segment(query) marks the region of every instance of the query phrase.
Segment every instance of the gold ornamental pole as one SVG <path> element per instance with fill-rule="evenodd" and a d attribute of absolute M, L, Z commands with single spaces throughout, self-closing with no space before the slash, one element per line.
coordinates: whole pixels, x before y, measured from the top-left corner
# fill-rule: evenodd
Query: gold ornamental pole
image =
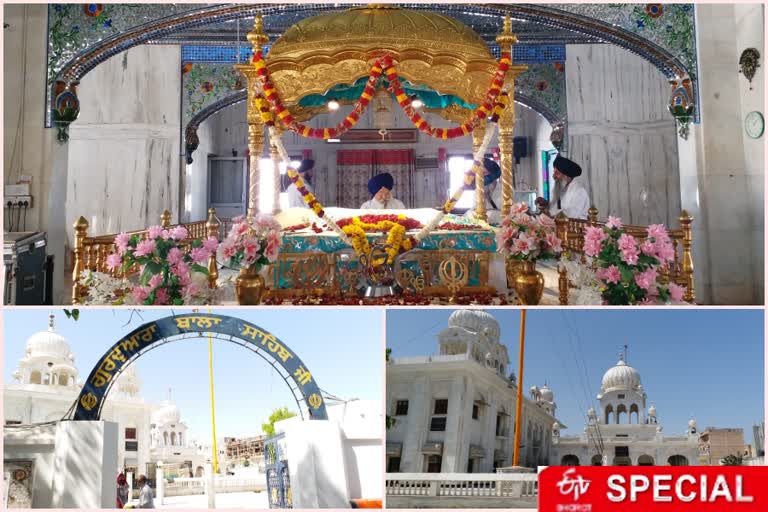
<path fill-rule="evenodd" d="M 513 136 L 515 120 L 514 85 L 514 78 L 517 74 L 510 63 L 510 71 L 507 75 L 513 77 L 512 85 L 507 88 L 509 99 L 506 109 L 500 116 L 498 128 L 498 134 L 500 157 L 502 196 L 502 215 L 506 217 L 510 212 L 514 202 L 513 187 Z M 509 49 L 511 57 L 513 45 L 517 43 L 517 38 L 511 31 L 511 17 L 507 15 L 504 21 L 504 27 L 502 33 L 496 37 L 496 42 L 500 45 L 502 50 Z"/>
<path fill-rule="evenodd" d="M 255 68 L 250 64 L 236 64 L 235 68 L 247 79 L 247 111 L 248 133 L 249 163 L 248 217 L 252 217 L 259 212 L 259 189 L 261 173 L 260 163 L 264 148 L 264 124 L 261 118 L 259 110 L 255 102 L 256 98 L 256 92 L 255 83 L 258 79 Z M 264 31 L 262 17 L 258 14 L 255 18 L 253 30 L 247 34 L 247 39 L 252 45 L 254 53 L 269 41 Z"/>
<path fill-rule="evenodd" d="M 519 458 L 521 434 L 522 422 L 521 416 L 522 412 L 522 397 L 523 375 L 524 347 L 526 316 L 526 310 L 522 308 L 521 313 L 520 342 L 519 353 L 519 365 L 517 385 L 517 396 L 516 407 L 515 428 L 513 466 L 519 466 Z"/>
<path fill-rule="evenodd" d="M 280 193 L 281 179 L 279 164 L 280 166 L 280 156 L 276 145 L 274 141 L 270 140 L 270 155 L 273 167 L 273 200 L 272 213 L 277 214 L 281 212 L 280 201 Z M 280 134 L 280 129 L 276 127 L 276 132 Z"/>
<path fill-rule="evenodd" d="M 475 191 L 476 197 L 475 216 L 478 220 L 487 221 L 487 216 L 485 196 L 484 175 L 484 169 L 482 162 L 484 155 L 480 155 L 481 166 L 475 168 Z M 472 132 L 473 146 L 473 156 L 476 153 L 482 144 L 485 135 L 486 123 L 483 119 L 475 128 Z"/>

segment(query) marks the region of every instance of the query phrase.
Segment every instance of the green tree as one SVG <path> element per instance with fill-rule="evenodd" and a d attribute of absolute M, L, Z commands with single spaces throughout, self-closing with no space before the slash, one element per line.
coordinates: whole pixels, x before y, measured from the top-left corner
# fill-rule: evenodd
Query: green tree
<path fill-rule="evenodd" d="M 743 458 L 739 455 L 735 455 L 731 454 L 721 459 L 721 465 L 726 466 L 743 466 Z"/>
<path fill-rule="evenodd" d="M 262 424 L 262 431 L 269 437 L 274 436 L 275 432 L 274 424 L 279 421 L 290 418 L 296 416 L 296 413 L 289 411 L 287 407 L 281 407 L 273 410 L 269 417 L 267 422 Z"/>

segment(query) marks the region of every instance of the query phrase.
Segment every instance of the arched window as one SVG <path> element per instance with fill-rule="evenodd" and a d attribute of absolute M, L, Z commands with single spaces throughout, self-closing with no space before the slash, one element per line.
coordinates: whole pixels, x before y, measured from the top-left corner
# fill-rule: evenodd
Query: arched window
<path fill-rule="evenodd" d="M 176 432 L 172 432 L 171 435 L 171 444 L 172 446 L 176 446 L 177 436 L 176 437 Z"/>
<path fill-rule="evenodd" d="M 605 410 L 605 424 L 611 424 L 613 420 L 613 414 L 614 410 L 612 405 L 608 405 Z"/>
<path fill-rule="evenodd" d="M 50 385 L 51 380 L 51 376 L 50 373 L 46 373 L 43 378 L 43 384 L 46 385 Z"/>
<path fill-rule="evenodd" d="M 668 464 L 671 466 L 685 466 L 689 465 L 686 457 L 681 455 L 673 455 L 675 456 L 671 456 L 668 460 Z"/>
<path fill-rule="evenodd" d="M 30 383 L 33 384 L 41 384 L 42 380 L 41 372 L 36 370 L 31 373 L 30 379 Z"/>
<path fill-rule="evenodd" d="M 58 383 L 58 374 L 52 374 L 51 381 L 51 385 L 57 385 Z"/>
<path fill-rule="evenodd" d="M 625 405 L 624 404 L 620 404 L 617 408 L 616 413 L 616 424 L 621 424 L 622 422 L 622 414 L 626 415 L 627 414 L 627 410 Z"/>
<path fill-rule="evenodd" d="M 638 466 L 653 466 L 654 464 L 654 460 L 651 456 L 647 455 L 641 455 L 638 459 Z"/>
<path fill-rule="evenodd" d="M 629 423 L 639 424 L 640 423 L 639 418 L 639 409 L 637 405 L 638 404 L 632 404 L 629 411 Z M 634 421 L 632 420 L 633 416 L 634 413 Z"/>
<path fill-rule="evenodd" d="M 562 457 L 561 462 L 561 466 L 580 466 L 580 462 L 578 456 L 569 454 Z"/>
<path fill-rule="evenodd" d="M 165 432 L 163 434 L 163 446 L 167 446 L 169 445 L 169 441 L 168 434 L 169 433 Z"/>
<path fill-rule="evenodd" d="M 181 446 L 185 446 L 183 445 L 182 436 L 182 432 L 179 432 L 178 435 L 178 445 Z"/>
<path fill-rule="evenodd" d="M 591 461 L 591 465 L 594 466 L 602 466 L 602 462 L 603 458 L 600 454 L 597 454 L 592 457 Z"/>
<path fill-rule="evenodd" d="M 63 386 L 67 386 L 69 381 L 68 375 L 64 373 L 59 376 L 59 385 Z"/>

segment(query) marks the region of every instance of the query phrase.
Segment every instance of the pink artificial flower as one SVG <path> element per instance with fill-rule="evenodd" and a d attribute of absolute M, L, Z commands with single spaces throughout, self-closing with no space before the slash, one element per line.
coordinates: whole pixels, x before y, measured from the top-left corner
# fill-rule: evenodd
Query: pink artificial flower
<path fill-rule="evenodd" d="M 171 268 L 172 273 L 181 278 L 182 277 L 189 274 L 190 270 L 188 264 L 182 261 L 175 266 Z"/>
<path fill-rule="evenodd" d="M 189 272 L 177 276 L 179 277 L 179 282 L 182 287 L 187 286 L 191 283 L 191 277 L 189 273 Z"/>
<path fill-rule="evenodd" d="M 171 232 L 168 230 L 163 230 L 160 236 L 163 240 L 167 240 L 171 239 Z"/>
<path fill-rule="evenodd" d="M 553 252 L 558 253 L 562 252 L 562 241 L 553 233 L 548 233 L 545 237 L 545 241 L 547 245 Z"/>
<path fill-rule="evenodd" d="M 602 242 L 609 236 L 600 228 L 592 226 L 587 226 L 585 233 L 585 238 L 584 251 L 587 256 L 593 257 L 598 255 L 602 248 Z"/>
<path fill-rule="evenodd" d="M 207 262 L 211 255 L 209 251 L 203 247 L 193 248 L 190 253 L 192 260 L 196 263 L 200 263 Z"/>
<path fill-rule="evenodd" d="M 136 250 L 134 252 L 134 257 L 140 257 L 149 255 L 153 253 L 155 249 L 155 240 L 145 240 L 138 243 Z"/>
<path fill-rule="evenodd" d="M 534 247 L 535 240 L 529 237 L 524 233 L 521 233 L 519 237 L 514 240 L 514 247 L 521 253 L 525 255 L 529 255 L 532 251 Z"/>
<path fill-rule="evenodd" d="M 538 224 L 547 229 L 553 229 L 557 226 L 556 225 L 555 221 L 550 217 L 542 214 L 538 216 L 537 221 L 538 219 Z"/>
<path fill-rule="evenodd" d="M 148 284 L 150 289 L 154 289 L 161 285 L 163 282 L 163 276 L 160 274 L 154 274 L 150 279 Z"/>
<path fill-rule="evenodd" d="M 245 220 L 245 216 L 244 215 L 241 215 L 234 217 L 232 220 L 233 223 L 238 224 L 244 221 Z"/>
<path fill-rule="evenodd" d="M 170 231 L 170 236 L 175 240 L 183 240 L 189 237 L 188 230 L 183 226 L 177 226 Z"/>
<path fill-rule="evenodd" d="M 113 270 L 117 268 L 121 265 L 122 261 L 121 255 L 117 253 L 113 253 L 108 256 L 106 261 L 107 263 L 107 267 L 109 270 Z"/>
<path fill-rule="evenodd" d="M 611 283 L 615 284 L 621 282 L 621 273 L 616 265 L 610 265 L 609 267 L 602 269 L 598 271 L 599 275 L 596 276 L 602 279 L 607 283 Z"/>
<path fill-rule="evenodd" d="M 234 231 L 236 235 L 240 235 L 248 231 L 249 227 L 247 223 L 243 222 L 243 223 L 238 224 L 233 227 L 233 231 Z"/>
<path fill-rule="evenodd" d="M 220 247 L 220 252 L 223 259 L 228 260 L 232 258 L 237 252 L 237 248 L 229 241 L 225 241 Z"/>
<path fill-rule="evenodd" d="M 136 287 L 131 291 L 134 301 L 140 303 L 144 302 L 147 298 L 149 294 L 149 289 L 145 287 Z"/>
<path fill-rule="evenodd" d="M 169 250 L 167 257 L 169 264 L 173 266 L 177 264 L 183 260 L 184 253 L 178 248 L 174 247 Z"/>
<path fill-rule="evenodd" d="M 663 263 L 673 261 L 675 257 L 675 252 L 674 248 L 672 244 L 669 240 L 665 240 L 661 241 L 657 240 L 655 248 L 657 258 Z"/>
<path fill-rule="evenodd" d="M 528 226 L 533 224 L 533 218 L 525 213 L 517 213 L 512 217 L 513 222 L 519 225 L 524 226 Z"/>
<path fill-rule="evenodd" d="M 182 290 L 182 295 L 187 296 L 195 296 L 199 294 L 200 293 L 200 289 L 198 285 L 193 283 L 188 284 L 190 285 L 184 287 Z"/>
<path fill-rule="evenodd" d="M 606 226 L 610 228 L 620 230 L 623 226 L 623 225 L 620 217 L 616 217 L 610 216 L 609 215 L 607 223 L 606 221 Z"/>
<path fill-rule="evenodd" d="M 642 272 L 635 274 L 635 281 L 639 287 L 645 290 L 650 290 L 655 283 L 657 278 L 657 271 L 652 268 Z"/>
<path fill-rule="evenodd" d="M 260 244 L 254 238 L 248 238 L 243 241 L 243 250 L 246 255 L 251 257 L 255 255 L 260 248 Z"/>
<path fill-rule="evenodd" d="M 115 244 L 118 250 L 121 255 L 127 250 L 129 243 L 130 239 L 130 235 L 125 233 L 121 233 L 115 236 Z"/>
<path fill-rule="evenodd" d="M 685 291 L 685 288 L 674 283 L 669 283 L 669 289 L 670 299 L 675 302 L 680 302 L 683 300 L 683 296 Z"/>
<path fill-rule="evenodd" d="M 618 246 L 621 251 L 623 260 L 628 264 L 633 265 L 637 263 L 639 254 L 636 239 L 630 235 L 623 233 L 618 240 Z"/>
<path fill-rule="evenodd" d="M 211 253 L 215 253 L 219 244 L 217 239 L 213 237 L 210 237 L 203 241 L 203 247 Z"/>
<path fill-rule="evenodd" d="M 279 250 L 281 245 L 281 241 L 279 236 L 270 236 L 267 241 L 267 243 L 265 251 L 265 255 L 270 262 L 276 261 L 279 254 Z"/>
<path fill-rule="evenodd" d="M 656 256 L 656 244 L 646 238 L 640 245 L 640 249 L 643 254 L 654 257 Z"/>
<path fill-rule="evenodd" d="M 647 230 L 649 238 L 653 238 L 657 241 L 662 240 L 668 240 L 669 238 L 668 233 L 664 225 L 660 224 L 654 224 L 648 226 Z"/>
<path fill-rule="evenodd" d="M 169 303 L 169 298 L 170 298 L 168 290 L 165 288 L 157 288 L 155 291 L 155 300 L 154 305 L 165 305 Z"/>
<path fill-rule="evenodd" d="M 156 239 L 161 236 L 164 230 L 161 226 L 152 226 L 148 228 L 148 238 L 151 239 Z"/>
<path fill-rule="evenodd" d="M 528 204 L 524 202 L 519 202 L 521 203 L 514 203 L 512 206 L 512 213 L 514 214 L 518 214 L 527 213 L 529 208 Z"/>

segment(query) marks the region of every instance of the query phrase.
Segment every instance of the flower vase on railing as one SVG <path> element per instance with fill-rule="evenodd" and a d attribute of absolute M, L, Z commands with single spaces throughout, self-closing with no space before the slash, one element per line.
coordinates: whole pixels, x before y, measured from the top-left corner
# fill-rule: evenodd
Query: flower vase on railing
<path fill-rule="evenodd" d="M 535 269 L 537 260 L 550 259 L 555 258 L 562 250 L 562 244 L 555 232 L 555 223 L 553 219 L 542 214 L 535 217 L 528 214 L 528 205 L 524 203 L 517 203 L 512 206 L 511 213 L 503 218 L 496 236 L 497 250 L 511 261 L 508 268 L 515 268 L 511 280 L 518 298 L 523 305 L 536 305 L 540 303 L 543 294 L 544 284 L 544 279 L 542 274 Z"/>
<path fill-rule="evenodd" d="M 620 218 L 610 216 L 604 227 L 590 226 L 586 228 L 584 248 L 585 256 L 590 257 L 594 275 L 594 280 L 605 305 L 640 305 L 680 303 L 684 297 L 685 288 L 675 283 L 665 283 L 668 279 L 662 278 L 668 271 L 669 264 L 674 264 L 675 251 L 665 226 L 658 224 L 648 226 L 646 238 L 641 241 L 625 231 Z"/>
<path fill-rule="evenodd" d="M 151 226 L 146 235 L 121 233 L 115 236 L 116 252 L 107 256 L 107 269 L 126 275 L 133 269 L 139 269 L 138 279 L 135 285 L 128 278 L 119 281 L 99 273 L 88 273 L 85 277 L 98 289 L 100 298 L 113 297 L 112 304 L 175 305 L 210 303 L 212 298 L 208 289 L 208 262 L 217 249 L 218 242 L 215 238 L 188 240 L 190 234 L 182 225 L 168 230 L 160 226 Z"/>
<path fill-rule="evenodd" d="M 222 242 L 219 248 L 219 257 L 225 266 L 234 269 L 239 269 L 240 273 L 235 282 L 235 288 L 238 304 L 243 305 L 259 305 L 266 288 L 265 281 L 261 274 L 262 269 L 267 265 L 277 260 L 282 243 L 281 226 L 271 215 L 260 214 L 248 219 L 241 217 L 233 219 L 234 223 L 228 235 Z"/>

